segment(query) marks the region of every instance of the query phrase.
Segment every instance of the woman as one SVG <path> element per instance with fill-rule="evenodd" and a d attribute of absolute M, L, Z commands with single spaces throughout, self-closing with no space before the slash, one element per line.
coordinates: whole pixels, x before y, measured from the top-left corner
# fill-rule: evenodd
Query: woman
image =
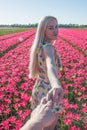
<path fill-rule="evenodd" d="M 31 107 L 33 110 L 39 105 L 42 98 L 47 96 L 48 100 L 52 97 L 53 97 L 53 111 L 59 111 L 61 108 L 61 106 L 59 106 L 59 101 L 60 103 L 63 96 L 63 90 L 61 85 L 58 79 L 58 70 L 61 70 L 62 67 L 60 55 L 59 54 L 53 45 L 54 45 L 55 41 L 58 37 L 58 23 L 56 18 L 52 16 L 45 16 L 40 22 L 38 26 L 34 42 L 31 48 L 30 58 L 29 71 L 30 69 L 29 78 L 36 78 L 36 82 L 33 89 L 32 94 L 31 101 L 30 99 L 31 105 Z M 49 130 L 53 130 L 54 129 L 57 122 L 57 121 L 58 116 L 49 128 L 46 128 L 45 126 L 44 130 L 49 129 Z"/>

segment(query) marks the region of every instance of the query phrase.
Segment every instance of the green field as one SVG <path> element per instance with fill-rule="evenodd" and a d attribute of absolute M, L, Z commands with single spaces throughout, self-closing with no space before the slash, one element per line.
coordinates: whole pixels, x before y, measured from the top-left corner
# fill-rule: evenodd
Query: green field
<path fill-rule="evenodd" d="M 34 28 L 0 28 L 0 36 L 8 34 L 11 34 L 19 32 L 25 31 L 33 29 Z"/>
<path fill-rule="evenodd" d="M 0 28 L 0 36 L 6 35 L 7 34 L 11 34 L 15 33 L 29 30 L 33 29 L 35 28 Z M 87 30 L 87 28 L 73 28 L 71 29 L 76 29 Z M 70 29 L 72 28 L 67 28 Z"/>

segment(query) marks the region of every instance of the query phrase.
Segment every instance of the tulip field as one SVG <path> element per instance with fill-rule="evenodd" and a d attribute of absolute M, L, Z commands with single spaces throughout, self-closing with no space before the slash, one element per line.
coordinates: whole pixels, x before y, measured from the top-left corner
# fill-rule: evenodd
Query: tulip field
<path fill-rule="evenodd" d="M 31 96 L 32 89 L 35 82 L 35 79 L 30 79 L 28 78 L 29 70 L 28 71 L 29 59 L 30 49 L 34 39 L 36 31 L 35 29 L 31 29 L 33 30 L 29 30 L 22 32 L 0 36 L 0 130 L 19 130 L 22 125 L 29 119 L 31 113 L 29 101 Z M 60 54 L 62 59 L 63 70 L 58 72 L 58 77 L 61 83 L 64 90 L 63 105 L 64 105 L 63 112 L 60 113 L 58 119 L 58 124 L 59 130 L 87 130 L 87 30 L 67 29 L 60 28 L 59 31 L 59 36 L 54 46 L 56 47 Z"/>

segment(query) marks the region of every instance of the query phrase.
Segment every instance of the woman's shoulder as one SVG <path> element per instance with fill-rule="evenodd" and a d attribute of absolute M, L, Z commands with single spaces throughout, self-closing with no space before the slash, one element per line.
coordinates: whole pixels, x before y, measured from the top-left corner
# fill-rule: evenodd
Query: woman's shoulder
<path fill-rule="evenodd" d="M 44 40 L 43 45 L 51 45 L 51 43 L 46 41 L 45 42 Z"/>
<path fill-rule="evenodd" d="M 39 49 L 41 49 L 47 46 L 52 46 L 50 42 L 42 42 L 44 43 L 40 44 Z"/>

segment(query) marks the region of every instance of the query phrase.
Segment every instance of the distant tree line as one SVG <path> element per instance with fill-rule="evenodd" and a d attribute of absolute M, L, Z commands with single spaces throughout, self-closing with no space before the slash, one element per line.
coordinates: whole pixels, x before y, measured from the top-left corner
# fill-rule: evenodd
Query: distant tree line
<path fill-rule="evenodd" d="M 13 27 L 24 28 L 36 28 L 38 25 L 38 23 L 34 23 L 36 24 L 13 24 L 9 25 L 5 24 L 4 26 L 4 24 L 0 25 L 0 27 L 6 28 L 10 27 L 9 28 Z M 59 27 L 66 28 L 73 28 L 71 27 L 76 28 L 87 28 L 87 25 L 83 25 L 75 24 L 59 24 Z"/>
<path fill-rule="evenodd" d="M 59 27 L 70 28 L 74 27 L 75 28 L 87 28 L 87 25 L 83 25 L 75 24 L 59 24 Z"/>
<path fill-rule="evenodd" d="M 24 28 L 36 28 L 38 24 L 39 23 L 34 23 L 36 24 L 13 24 L 9 25 L 5 24 L 1 24 L 0 27 L 4 27 L 5 28 L 9 27 L 9 28 L 13 27 Z"/>

